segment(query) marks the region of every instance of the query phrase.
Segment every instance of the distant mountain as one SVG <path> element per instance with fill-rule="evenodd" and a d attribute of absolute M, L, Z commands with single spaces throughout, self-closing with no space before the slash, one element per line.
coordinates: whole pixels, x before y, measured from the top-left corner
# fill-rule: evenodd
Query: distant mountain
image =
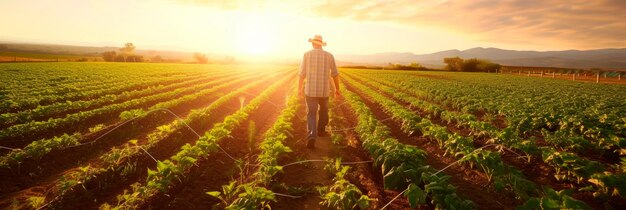
<path fill-rule="evenodd" d="M 427 66 L 443 66 L 443 58 L 447 57 L 476 58 L 485 59 L 505 65 L 536 66 L 558 67 L 571 68 L 594 68 L 617 69 L 626 69 L 626 48 L 618 49 L 577 50 L 555 51 L 523 51 L 509 50 L 494 48 L 483 48 L 479 47 L 461 51 L 459 50 L 450 50 L 427 54 L 399 53 L 390 52 L 367 55 L 337 55 L 337 60 L 346 62 L 375 65 L 389 63 L 406 63 L 417 62 Z"/>

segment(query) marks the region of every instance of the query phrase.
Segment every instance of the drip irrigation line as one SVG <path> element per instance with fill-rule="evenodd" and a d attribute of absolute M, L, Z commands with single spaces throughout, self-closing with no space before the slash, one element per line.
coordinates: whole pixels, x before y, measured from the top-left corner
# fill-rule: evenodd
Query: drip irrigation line
<path fill-rule="evenodd" d="M 163 109 L 166 111 L 171 114 L 176 118 L 180 120 L 183 124 L 184 125 L 190 130 L 199 138 L 201 138 L 201 135 L 200 135 L 190 126 L 185 122 L 186 121 L 171 111 L 172 110 L 167 109 Z M 231 159 L 235 161 L 237 161 L 235 158 L 228 153 L 221 147 L 217 144 L 215 145 Z"/>
<path fill-rule="evenodd" d="M 158 163 L 158 160 L 156 159 L 142 147 L 141 146 L 137 146 L 142 150 L 148 155 L 157 163 Z"/>
<path fill-rule="evenodd" d="M 520 155 L 510 149 L 499 144 L 488 144 L 473 151 L 462 158 L 445 167 L 430 176 L 435 176 L 435 175 L 460 162 L 468 155 L 472 154 L 475 152 L 491 146 L 501 146 L 505 149 L 521 157 Z M 172 115 L 179 120 L 190 130 L 199 138 L 201 138 L 201 135 L 195 131 L 192 127 L 188 125 L 186 121 L 179 116 L 174 113 L 170 110 L 166 108 L 160 108 L 147 112 L 146 114 L 157 111 L 164 111 Z M 97 138 L 95 140 L 77 145 L 70 146 L 65 148 L 77 147 L 84 145 L 91 144 L 131 121 L 133 121 L 141 116 L 137 116 L 125 121 Z M 327 162 L 330 160 L 303 160 L 301 161 L 289 163 L 282 166 L 285 167 L 308 162 Z M 368 161 L 342 162 L 341 165 L 351 165 L 360 164 L 371 163 L 374 161 L 370 160 Z M 409 189 L 407 188 L 396 196 L 384 206 L 380 209 L 384 209 Z M 296 196 L 278 193 L 273 193 L 276 195 L 295 199 L 297 198 L 301 198 L 304 196 Z M 227 152 L 220 146 L 216 144 L 217 147 L 232 160 L 239 161 Z M 158 160 L 142 147 L 140 145 L 139 148 L 152 158 L 156 163 Z M 349 128 L 330 130 L 332 132 L 337 132 L 351 130 L 355 129 L 356 127 Z M 50 202 L 39 208 L 40 209 L 44 208 L 57 199 L 60 195 L 54 199 Z M 10 148 L 2 146 L 0 148 L 4 149 L 13 150 L 22 150 L 20 149 Z M 379 121 L 380 122 L 386 121 L 391 119 L 394 117 L 390 117 Z M 267 100 L 265 101 L 277 107 L 279 106 L 274 103 Z M 259 164 L 250 164 L 246 163 L 246 165 L 259 166 Z M 332 107 L 334 108 L 338 107 L 346 103 L 344 102 L 338 106 Z M 245 92 L 244 93 L 252 95 L 251 93 Z"/>
<path fill-rule="evenodd" d="M 305 163 L 308 162 L 329 162 L 329 160 L 322 160 L 316 159 L 318 160 L 313 159 L 315 160 L 306 160 L 289 163 L 282 166 L 283 168 L 288 166 Z M 364 161 L 346 162 L 341 162 L 341 165 L 352 165 L 359 164 L 370 163 L 374 162 L 370 160 L 368 161 Z"/>
<path fill-rule="evenodd" d="M 465 155 L 461 158 L 452 163 L 441 169 L 432 175 L 435 175 L 441 172 L 442 172 L 448 168 L 459 163 L 460 162 L 464 161 L 465 157 L 466 157 L 478 151 L 482 151 L 482 149 L 491 146 L 496 146 L 499 144 L 490 144 L 476 149 L 472 151 L 472 152 Z"/>
<path fill-rule="evenodd" d="M 290 198 L 295 199 L 304 197 L 302 196 L 297 196 L 285 194 L 278 193 L 272 192 L 275 196 L 276 195 Z"/>
<path fill-rule="evenodd" d="M 22 149 L 16 148 L 12 148 L 8 147 L 0 146 L 0 149 L 4 149 L 14 151 L 18 150 L 18 151 Z"/>
<path fill-rule="evenodd" d="M 405 190 L 401 192 L 390 201 L 380 209 L 383 210 L 386 208 L 388 207 L 386 206 L 392 205 L 390 204 L 402 195 L 402 194 L 408 190 L 408 188 L 406 189 Z"/>
<path fill-rule="evenodd" d="M 120 124 L 116 126 L 112 129 L 106 132 L 95 139 L 91 141 L 79 144 L 78 145 L 74 145 L 63 148 L 61 149 L 66 149 L 70 148 L 77 147 L 89 144 L 93 144 L 94 143 L 98 140 L 102 138 L 112 132 L 116 130 L 120 127 L 142 116 L 136 116 L 136 117 L 129 119 Z M 158 110 L 152 110 L 146 113 L 147 114 Z"/>
<path fill-rule="evenodd" d="M 465 157 L 466 157 L 478 151 L 482 151 L 482 149 L 493 146 L 502 146 L 498 144 L 488 144 L 474 150 L 472 152 L 465 155 L 463 157 L 456 161 L 450 164 L 436 172 L 430 175 L 433 176 L 434 176 L 442 172 L 452 166 L 457 164 L 462 161 L 464 161 Z M 386 208 L 388 206 L 394 201 L 401 195 L 408 190 L 408 188 L 406 189 L 396 196 L 391 200 L 384 206 L 380 209 L 382 210 Z M 513 151 L 505 147 L 502 148 L 504 148 L 512 152 L 514 152 Z"/>

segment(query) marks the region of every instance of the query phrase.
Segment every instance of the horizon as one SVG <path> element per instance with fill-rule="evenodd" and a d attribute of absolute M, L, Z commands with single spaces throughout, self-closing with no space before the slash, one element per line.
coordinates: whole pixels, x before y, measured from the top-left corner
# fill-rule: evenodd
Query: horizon
<path fill-rule="evenodd" d="M 7 29 L 0 39 L 51 44 L 83 46 L 119 46 L 131 41 L 140 49 L 198 52 L 240 57 L 269 58 L 298 58 L 311 47 L 306 40 L 316 34 L 321 34 L 329 45 L 324 48 L 335 54 L 354 55 L 366 55 L 391 52 L 425 54 L 455 49 L 490 48 L 524 51 L 546 51 L 587 50 L 626 47 L 626 41 L 621 39 L 626 32 L 626 22 L 622 16 L 611 12 L 626 8 L 626 4 L 617 1 L 581 2 L 539 1 L 536 5 L 523 1 L 512 1 L 502 2 L 492 1 L 470 2 L 465 0 L 449 1 L 423 1 L 419 3 L 403 1 L 386 4 L 382 2 L 369 2 L 362 4 L 351 1 L 327 3 L 304 2 L 250 1 L 191 1 L 187 0 L 135 1 L 131 2 L 117 1 L 102 2 L 69 0 L 59 1 L 2 1 L 2 8 L 21 8 L 0 14 L 0 28 Z M 467 22 L 459 23 L 459 14 L 466 15 Z M 475 11 L 492 11 L 491 15 L 479 14 Z M 438 8 L 447 8 L 438 12 L 430 11 Z"/>

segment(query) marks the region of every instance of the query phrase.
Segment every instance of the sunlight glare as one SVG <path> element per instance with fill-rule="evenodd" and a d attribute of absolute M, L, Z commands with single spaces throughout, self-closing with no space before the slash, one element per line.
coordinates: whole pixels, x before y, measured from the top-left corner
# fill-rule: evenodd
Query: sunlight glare
<path fill-rule="evenodd" d="M 236 22 L 235 34 L 236 50 L 240 53 L 248 55 L 262 55 L 271 53 L 274 49 L 276 42 L 276 33 L 268 15 L 258 14 L 247 14 L 239 17 L 239 18 Z"/>

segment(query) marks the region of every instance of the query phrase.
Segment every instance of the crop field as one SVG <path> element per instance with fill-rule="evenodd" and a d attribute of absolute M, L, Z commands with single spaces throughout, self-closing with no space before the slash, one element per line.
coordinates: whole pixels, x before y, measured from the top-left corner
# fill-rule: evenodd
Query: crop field
<path fill-rule="evenodd" d="M 0 209 L 211 209 L 354 209 L 626 209 L 626 85 L 600 84 L 501 74 L 415 71 L 340 69 L 340 96 L 330 98 L 330 122 L 327 130 L 332 136 L 318 139 L 315 149 L 306 149 L 306 106 L 297 93 L 297 67 L 270 65 L 216 65 L 125 63 L 5 63 L 0 65 Z"/>

